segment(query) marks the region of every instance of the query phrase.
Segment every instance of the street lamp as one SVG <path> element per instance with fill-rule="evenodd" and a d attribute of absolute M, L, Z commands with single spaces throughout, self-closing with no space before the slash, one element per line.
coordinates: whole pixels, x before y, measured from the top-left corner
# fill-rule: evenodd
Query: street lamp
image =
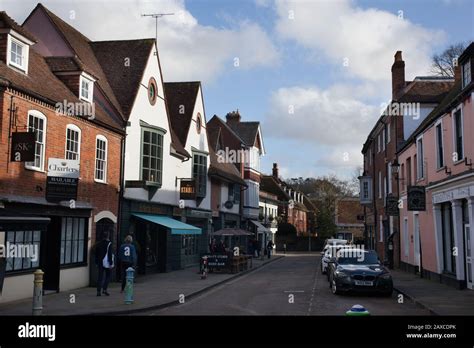
<path fill-rule="evenodd" d="M 398 176 L 398 175 L 400 168 L 400 164 L 399 164 L 397 159 L 395 158 L 394 162 L 391 165 L 391 173 L 396 176 Z"/>

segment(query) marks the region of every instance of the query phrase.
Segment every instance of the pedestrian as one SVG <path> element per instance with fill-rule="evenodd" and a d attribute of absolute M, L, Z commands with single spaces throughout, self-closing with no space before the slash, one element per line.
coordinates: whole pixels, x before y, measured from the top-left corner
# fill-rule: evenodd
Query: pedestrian
<path fill-rule="evenodd" d="M 126 270 L 130 267 L 136 268 L 137 260 L 137 254 L 135 245 L 133 243 L 133 238 L 131 235 L 127 235 L 123 243 L 120 247 L 118 257 L 120 262 L 122 283 L 121 286 L 121 292 L 123 292 L 125 287 L 126 281 Z"/>
<path fill-rule="evenodd" d="M 270 239 L 267 244 L 267 255 L 269 260 L 271 258 L 271 254 L 273 247 L 274 244 L 273 243 Z"/>
<path fill-rule="evenodd" d="M 104 231 L 102 236 L 102 240 L 97 243 L 95 249 L 95 262 L 98 269 L 97 296 L 101 296 L 102 293 L 107 296 L 111 296 L 107 291 L 108 286 L 110 279 L 111 271 L 114 266 L 114 256 L 113 252 L 112 243 L 109 238 L 109 231 Z"/>
<path fill-rule="evenodd" d="M 259 258 L 258 257 L 260 256 L 259 243 L 257 239 L 254 239 L 254 243 L 255 257 Z"/>
<path fill-rule="evenodd" d="M 216 254 L 217 250 L 217 247 L 216 240 L 214 237 L 209 245 L 209 250 L 210 254 Z"/>
<path fill-rule="evenodd" d="M 226 252 L 226 246 L 224 242 L 222 241 L 224 240 L 220 240 L 218 245 L 217 248 L 217 252 L 220 254 L 225 254 Z"/>

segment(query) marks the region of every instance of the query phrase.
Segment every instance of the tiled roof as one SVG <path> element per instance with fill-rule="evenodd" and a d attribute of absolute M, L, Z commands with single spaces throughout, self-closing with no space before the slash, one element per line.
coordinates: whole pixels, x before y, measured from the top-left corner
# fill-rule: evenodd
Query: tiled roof
<path fill-rule="evenodd" d="M 50 11 L 40 3 L 37 6 L 33 12 L 39 9 L 43 10 L 48 17 L 65 39 L 74 52 L 84 64 L 98 79 L 96 82 L 107 98 L 122 117 L 123 117 L 122 109 L 110 86 L 103 70 L 97 59 L 91 46 L 91 42 L 88 38 Z M 117 119 L 115 122 L 119 122 Z"/>
<path fill-rule="evenodd" d="M 227 123 L 228 126 L 237 133 L 247 146 L 253 146 L 255 143 L 260 123 L 258 122 L 240 122 L 238 123 Z"/>
<path fill-rule="evenodd" d="M 9 67 L 2 61 L 0 61 L 0 80 L 2 80 L 2 84 L 6 85 L 41 99 L 49 104 L 53 106 L 58 102 L 62 103 L 65 99 L 69 102 L 81 102 L 75 94 L 63 83 L 58 79 L 50 69 L 44 58 L 34 50 L 30 50 L 29 57 L 29 62 L 30 68 L 27 75 L 19 72 Z M 95 119 L 92 121 L 102 125 L 106 125 L 110 126 L 110 118 L 98 104 L 95 109 Z M 114 130 L 121 130 L 120 126 L 115 126 Z"/>
<path fill-rule="evenodd" d="M 30 40 L 30 41 L 37 42 L 36 38 L 24 28 L 22 27 L 17 23 L 10 17 L 9 17 L 5 11 L 0 11 L 0 29 L 11 29 L 15 31 Z"/>
<path fill-rule="evenodd" d="M 181 143 L 185 146 L 193 114 L 194 108 L 200 85 L 200 81 L 196 81 L 192 82 L 168 82 L 164 83 L 166 101 L 167 101 L 170 118 L 171 126 L 176 134 Z M 202 121 L 205 122 L 204 118 Z"/>
<path fill-rule="evenodd" d="M 416 79 L 408 84 L 398 100 L 398 102 L 408 102 L 431 103 L 439 103 L 446 95 L 452 87 L 454 83 L 453 80 L 428 81 L 424 80 L 416 80 Z"/>
<path fill-rule="evenodd" d="M 211 176 L 217 176 L 239 184 L 243 186 L 248 186 L 242 178 L 240 173 L 234 164 L 225 162 L 220 162 L 216 153 L 216 151 L 219 135 L 219 128 L 217 128 L 207 132 L 209 146 L 210 160 L 210 165 L 208 173 Z"/>
<path fill-rule="evenodd" d="M 51 56 L 49 57 L 45 57 L 45 59 L 50 68 L 54 72 L 66 72 L 83 71 L 91 75 L 95 78 L 98 76 L 94 76 L 92 72 L 83 64 L 77 56 L 67 57 Z"/>
<path fill-rule="evenodd" d="M 142 80 L 145 67 L 154 44 L 155 39 L 143 39 L 141 40 L 105 41 L 91 42 L 90 44 L 99 63 L 123 111 L 125 117 L 128 119 L 131 111 Z M 129 65 L 124 64 L 128 58 Z"/>
<path fill-rule="evenodd" d="M 288 193 L 284 191 L 277 181 L 276 181 L 274 177 L 265 175 L 262 175 L 261 178 L 260 186 L 261 190 L 265 191 L 266 192 L 272 193 L 278 196 L 279 200 L 286 201 L 292 200 L 291 199 L 291 198 L 288 194 Z"/>

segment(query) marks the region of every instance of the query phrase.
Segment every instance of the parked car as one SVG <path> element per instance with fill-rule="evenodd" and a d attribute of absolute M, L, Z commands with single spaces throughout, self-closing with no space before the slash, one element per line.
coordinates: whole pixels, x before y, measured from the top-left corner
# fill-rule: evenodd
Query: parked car
<path fill-rule="evenodd" d="M 326 252 L 329 248 L 331 246 L 343 245 L 347 245 L 348 243 L 348 241 L 344 239 L 327 239 L 324 247 L 322 252 L 321 253 L 322 256 L 324 256 Z"/>
<path fill-rule="evenodd" d="M 327 269 L 329 261 L 337 255 L 337 251 L 342 250 L 340 249 L 347 246 L 344 245 L 329 245 L 321 259 L 321 270 L 322 274 L 327 274 Z"/>
<path fill-rule="evenodd" d="M 372 292 L 380 293 L 386 296 L 391 296 L 393 291 L 393 283 L 391 275 L 387 268 L 381 262 L 378 257 L 376 252 L 372 250 L 342 248 L 337 253 L 336 257 L 331 259 L 328 264 L 328 271 L 329 286 L 334 294 L 351 291 Z"/>

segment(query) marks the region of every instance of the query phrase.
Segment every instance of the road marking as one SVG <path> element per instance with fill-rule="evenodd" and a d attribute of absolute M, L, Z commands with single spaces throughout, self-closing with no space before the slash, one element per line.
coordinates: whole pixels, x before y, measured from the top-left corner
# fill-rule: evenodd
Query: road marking
<path fill-rule="evenodd" d="M 297 290 L 293 291 L 289 290 L 291 291 L 283 291 L 286 293 L 304 293 L 304 290 Z"/>
<path fill-rule="evenodd" d="M 308 309 L 307 315 L 310 315 L 311 311 L 312 311 L 313 301 L 315 293 L 316 287 L 317 277 L 319 269 L 319 267 L 315 267 L 314 278 L 313 287 L 311 291 L 311 296 Z"/>

